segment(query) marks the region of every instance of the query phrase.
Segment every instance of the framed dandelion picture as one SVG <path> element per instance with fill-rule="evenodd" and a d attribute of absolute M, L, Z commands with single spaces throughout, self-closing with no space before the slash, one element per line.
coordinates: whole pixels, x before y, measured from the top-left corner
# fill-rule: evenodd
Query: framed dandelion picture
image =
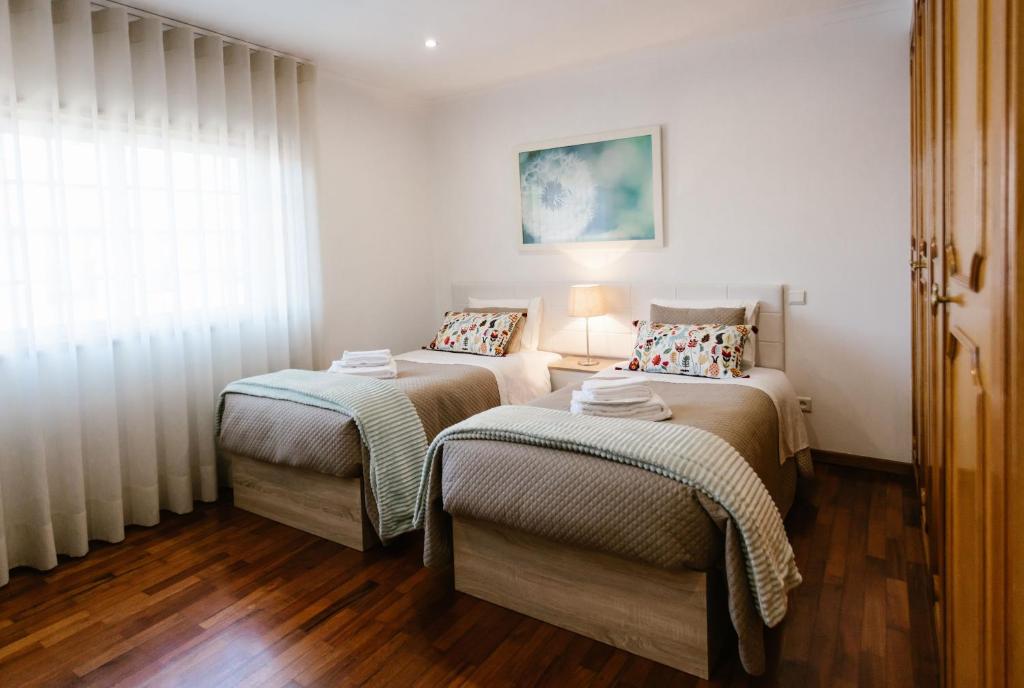
<path fill-rule="evenodd" d="M 520 246 L 526 250 L 584 247 L 663 246 L 660 127 L 656 126 L 572 138 L 520 147 L 517 151 L 517 167 L 520 195 Z"/>

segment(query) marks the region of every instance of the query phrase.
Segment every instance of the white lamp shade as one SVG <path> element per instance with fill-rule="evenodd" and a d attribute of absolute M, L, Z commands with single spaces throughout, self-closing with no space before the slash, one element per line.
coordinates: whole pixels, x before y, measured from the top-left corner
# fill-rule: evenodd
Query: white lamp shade
<path fill-rule="evenodd" d="M 603 289 L 601 285 L 590 284 L 588 285 L 574 285 L 570 287 L 569 312 L 570 317 L 594 317 L 606 314 Z"/>

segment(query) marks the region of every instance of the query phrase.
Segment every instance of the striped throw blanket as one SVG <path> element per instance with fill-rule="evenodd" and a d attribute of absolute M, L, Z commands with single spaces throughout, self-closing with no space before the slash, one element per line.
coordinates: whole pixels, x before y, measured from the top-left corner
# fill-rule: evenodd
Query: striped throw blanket
<path fill-rule="evenodd" d="M 646 421 L 573 415 L 565 411 L 529 406 L 505 406 L 488 410 L 442 431 L 431 443 L 424 463 L 415 523 L 422 525 L 425 514 L 428 478 L 445 442 L 455 440 L 481 440 L 504 441 L 576 452 L 641 468 L 683 483 L 705 494 L 719 504 L 729 513 L 741 535 L 749 585 L 760 615 L 767 627 L 775 626 L 786 615 L 788 591 L 800 584 L 801 577 L 777 507 L 758 476 L 741 455 L 725 440 L 707 431 L 685 425 L 659 424 Z"/>
<path fill-rule="evenodd" d="M 370 484 L 377 501 L 380 515 L 380 538 L 385 541 L 412 529 L 421 468 L 427 445 L 425 431 L 415 408 L 407 396 L 392 383 L 377 379 L 304 370 L 289 369 L 232 382 L 222 391 L 218 407 L 216 432 L 219 437 L 225 394 L 232 393 L 290 401 L 340 412 L 352 417 L 368 450 Z"/>

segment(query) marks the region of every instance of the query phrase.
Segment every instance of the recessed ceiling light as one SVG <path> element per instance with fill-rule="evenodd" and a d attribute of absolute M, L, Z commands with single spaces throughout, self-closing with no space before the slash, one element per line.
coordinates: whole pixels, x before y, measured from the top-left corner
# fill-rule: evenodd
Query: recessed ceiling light
<path fill-rule="evenodd" d="M 438 45 L 438 41 L 434 38 L 427 38 L 424 43 L 425 47 L 429 49 L 435 49 Z"/>

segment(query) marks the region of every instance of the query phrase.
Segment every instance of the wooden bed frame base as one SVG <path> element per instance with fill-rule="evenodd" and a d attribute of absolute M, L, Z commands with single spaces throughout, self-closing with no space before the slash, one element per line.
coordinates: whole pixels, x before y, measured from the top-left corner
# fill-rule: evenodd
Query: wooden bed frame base
<path fill-rule="evenodd" d="M 235 507 L 248 511 L 363 552 L 379 542 L 364 509 L 362 478 L 340 478 L 304 469 L 267 463 L 236 454 L 224 453 L 231 466 Z"/>
<path fill-rule="evenodd" d="M 606 554 L 564 545 L 489 523 L 453 517 L 455 589 L 708 680 L 722 646 L 728 623 L 724 581 L 720 575 L 693 571 L 669 571 Z"/>

